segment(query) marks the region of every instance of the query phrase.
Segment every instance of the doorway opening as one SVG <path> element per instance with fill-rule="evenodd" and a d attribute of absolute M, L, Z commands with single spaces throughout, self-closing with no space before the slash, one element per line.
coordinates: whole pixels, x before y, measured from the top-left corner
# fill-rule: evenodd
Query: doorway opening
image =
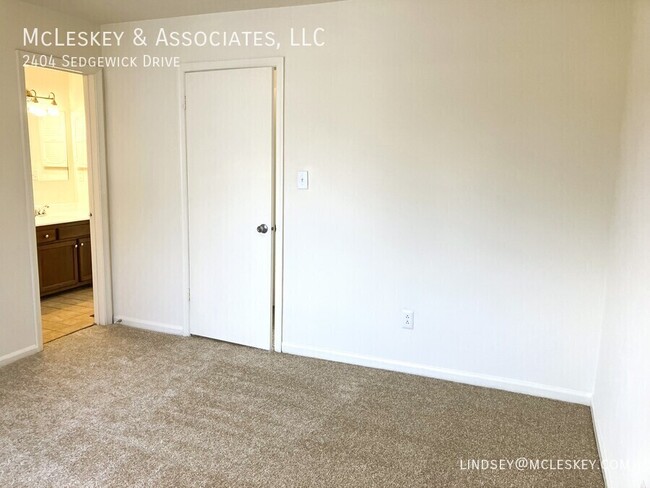
<path fill-rule="evenodd" d="M 88 166 L 88 151 L 83 78 L 81 74 L 33 66 L 25 66 L 25 89 L 33 194 L 35 229 L 38 259 L 39 291 L 41 302 L 42 343 L 46 343 L 95 324 L 92 288 L 92 271 Z"/>
<path fill-rule="evenodd" d="M 112 301 L 108 239 L 107 203 L 101 72 L 79 72 L 62 69 L 58 59 L 51 57 L 47 66 L 30 63 L 29 59 L 39 60 L 43 57 L 18 51 L 18 61 L 21 65 L 21 116 L 23 120 L 23 144 L 28 215 L 31 234 L 32 259 L 31 264 L 35 321 L 35 339 L 39 349 L 45 344 L 93 325 L 112 323 Z"/>

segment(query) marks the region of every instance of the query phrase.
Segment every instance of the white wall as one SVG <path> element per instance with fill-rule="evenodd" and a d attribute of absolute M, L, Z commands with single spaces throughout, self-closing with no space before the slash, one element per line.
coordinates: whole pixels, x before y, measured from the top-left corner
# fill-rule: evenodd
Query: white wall
<path fill-rule="evenodd" d="M 284 346 L 287 351 L 376 365 L 585 402 L 592 391 L 603 309 L 608 228 L 623 101 L 629 14 L 627 2 L 593 1 L 352 0 L 333 4 L 199 16 L 107 26 L 103 28 L 129 31 L 139 25 L 151 36 L 160 26 L 181 30 L 275 30 L 283 40 L 283 48 L 120 48 L 103 54 L 138 55 L 143 53 L 179 55 L 183 62 L 282 55 L 286 57 L 285 148 L 286 152 Z M 178 329 L 183 320 L 180 154 L 180 116 L 176 99 L 178 80 L 175 69 L 113 69 L 106 73 L 107 122 L 115 313 L 127 322 Z M 286 34 L 290 27 L 326 28 L 326 48 L 289 48 Z M 295 190 L 295 172 L 301 168 L 311 171 L 311 190 Z M 415 330 L 400 329 L 400 308 L 415 310 Z"/>
<path fill-rule="evenodd" d="M 593 412 L 603 459 L 630 461 L 629 469 L 611 469 L 606 471 L 609 488 L 625 487 L 639 488 L 643 479 L 650 487 L 650 353 L 650 61 L 650 2 L 638 1 L 636 9 L 636 27 L 634 32 L 626 115 L 622 140 L 623 167 L 619 183 L 613 233 L 613 260 L 608 289 L 607 313 L 603 335 L 593 405 Z"/>
<path fill-rule="evenodd" d="M 38 7 L 11 0 L 0 0 L 0 83 L 3 100 L 0 122 L 0 152 L 2 159 L 0 166 L 0 193 L 2 197 L 0 208 L 0 226 L 5 237 L 0 241 L 0 270 L 2 278 L 0 282 L 0 364 L 37 349 L 37 342 L 30 269 L 29 238 L 35 229 L 29 225 L 31 214 L 28 208 L 31 198 L 26 195 L 19 110 L 20 104 L 25 102 L 24 89 L 18 82 L 16 49 L 23 49 L 23 25 L 49 29 L 59 28 L 73 30 L 94 28 L 90 24 Z M 69 49 L 65 52 L 89 55 L 98 51 Z M 53 48 L 43 48 L 40 52 L 47 54 L 62 54 L 61 50 Z"/>

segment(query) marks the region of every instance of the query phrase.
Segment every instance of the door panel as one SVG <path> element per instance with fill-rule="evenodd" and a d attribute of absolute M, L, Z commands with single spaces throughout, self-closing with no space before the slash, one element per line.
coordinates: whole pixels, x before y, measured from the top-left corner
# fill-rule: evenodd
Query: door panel
<path fill-rule="evenodd" d="M 78 280 L 78 264 L 77 241 L 63 241 L 39 246 L 38 252 L 40 290 L 42 294 L 68 288 L 77 284 Z"/>
<path fill-rule="evenodd" d="M 79 282 L 92 282 L 92 269 L 91 238 L 83 238 L 78 241 L 79 245 L 78 249 L 79 263 Z"/>
<path fill-rule="evenodd" d="M 273 68 L 248 68 L 186 73 L 186 136 L 189 222 L 190 290 L 190 334 L 198 335 L 269 350 L 271 343 L 272 272 L 273 140 Z M 262 224 L 268 225 L 268 233 L 258 233 L 257 227 Z"/>

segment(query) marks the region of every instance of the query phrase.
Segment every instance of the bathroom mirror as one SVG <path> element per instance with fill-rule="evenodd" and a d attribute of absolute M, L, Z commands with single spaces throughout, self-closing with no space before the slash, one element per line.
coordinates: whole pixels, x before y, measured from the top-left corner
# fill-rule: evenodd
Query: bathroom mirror
<path fill-rule="evenodd" d="M 60 181 L 69 179 L 69 157 L 67 119 L 65 112 L 61 111 L 55 116 L 38 116 L 29 114 L 30 145 L 33 177 L 39 181 Z"/>

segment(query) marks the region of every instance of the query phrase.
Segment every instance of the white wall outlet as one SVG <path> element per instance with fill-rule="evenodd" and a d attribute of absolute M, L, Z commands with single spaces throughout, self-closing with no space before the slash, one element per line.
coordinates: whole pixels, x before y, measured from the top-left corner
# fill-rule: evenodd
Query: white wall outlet
<path fill-rule="evenodd" d="M 301 190 L 307 190 L 309 187 L 309 175 L 308 171 L 298 171 L 297 174 L 297 188 Z"/>
<path fill-rule="evenodd" d="M 407 329 L 413 329 L 414 327 L 414 312 L 411 310 L 403 309 L 402 312 L 402 328 Z"/>

